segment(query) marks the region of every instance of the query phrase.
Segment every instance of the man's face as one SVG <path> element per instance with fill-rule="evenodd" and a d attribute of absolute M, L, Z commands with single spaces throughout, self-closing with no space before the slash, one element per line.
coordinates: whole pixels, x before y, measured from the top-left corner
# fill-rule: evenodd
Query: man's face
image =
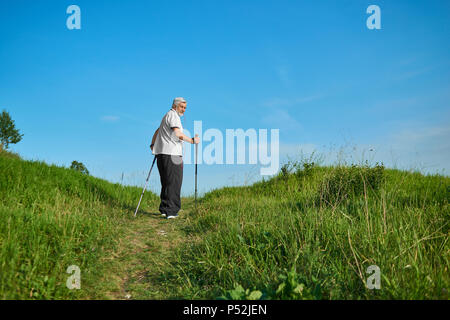
<path fill-rule="evenodd" d="M 186 102 L 182 102 L 181 104 L 180 102 L 176 108 L 176 112 L 181 116 L 183 116 L 186 110 L 187 103 Z"/>

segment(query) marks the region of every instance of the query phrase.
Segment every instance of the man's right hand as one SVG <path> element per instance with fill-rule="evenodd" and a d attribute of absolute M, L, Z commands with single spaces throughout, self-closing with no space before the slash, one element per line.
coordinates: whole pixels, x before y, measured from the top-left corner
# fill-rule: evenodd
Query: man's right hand
<path fill-rule="evenodd" d="M 194 138 L 194 144 L 198 144 L 200 141 L 200 137 L 199 139 L 198 134 L 196 134 Z"/>

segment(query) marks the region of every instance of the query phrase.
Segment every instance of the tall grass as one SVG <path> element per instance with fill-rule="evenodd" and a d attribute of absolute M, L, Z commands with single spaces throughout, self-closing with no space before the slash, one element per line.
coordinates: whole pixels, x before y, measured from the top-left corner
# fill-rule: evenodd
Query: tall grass
<path fill-rule="evenodd" d="M 277 177 L 245 187 L 224 188 L 207 193 L 200 201 L 197 211 L 184 210 L 183 219 L 173 222 L 173 228 L 181 228 L 190 240 L 166 257 L 167 265 L 160 277 L 166 298 L 289 299 L 448 299 L 449 280 L 449 209 L 450 177 L 435 175 L 425 176 L 419 173 L 387 169 L 381 165 L 319 166 L 310 161 L 285 164 Z M 75 299 L 102 298 L 113 276 L 105 275 L 111 260 L 110 254 L 128 225 L 141 189 L 114 184 L 67 169 L 38 162 L 23 161 L 16 155 L 3 152 L 0 156 L 0 299 Z M 81 268 L 82 290 L 68 290 L 65 285 L 68 275 L 66 270 L 72 264 Z M 368 289 L 366 269 L 376 264 L 381 270 L 381 289 Z M 158 197 L 148 191 L 141 208 L 158 205 Z"/>
<path fill-rule="evenodd" d="M 0 158 L 0 299 L 50 299 L 95 298 L 101 297 L 102 287 L 108 285 L 99 282 L 107 265 L 106 260 L 108 252 L 114 247 L 122 231 L 121 227 L 126 224 L 136 203 L 136 198 L 140 193 L 139 188 L 125 187 L 82 174 L 76 171 L 39 162 L 22 161 L 19 157 L 3 152 Z M 66 286 L 66 280 L 70 275 L 65 272 L 70 265 L 77 265 L 81 271 L 81 285 L 83 290 L 69 290 Z M 156 196 L 148 192 L 144 200 L 143 207 L 156 200 Z"/>
<path fill-rule="evenodd" d="M 197 233 L 201 240 L 179 252 L 179 261 L 184 268 L 186 295 L 195 292 L 204 298 L 224 297 L 228 298 L 315 299 L 447 299 L 449 286 L 449 204 L 450 178 L 436 175 L 426 176 L 416 173 L 386 169 L 381 165 L 321 167 L 306 162 L 283 168 L 278 176 L 270 180 L 257 183 L 249 187 L 225 188 L 208 193 L 202 200 L 197 214 L 192 214 L 188 231 Z M 369 265 L 377 265 L 381 272 L 381 289 L 368 289 L 366 285 L 369 275 L 366 271 Z"/>

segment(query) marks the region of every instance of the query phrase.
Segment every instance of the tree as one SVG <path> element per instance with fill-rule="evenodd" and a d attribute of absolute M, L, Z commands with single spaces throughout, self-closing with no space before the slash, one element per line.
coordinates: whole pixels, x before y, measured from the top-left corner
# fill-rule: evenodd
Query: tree
<path fill-rule="evenodd" d="M 3 110 L 0 116 L 0 150 L 8 148 L 9 144 L 15 144 L 21 141 L 23 134 L 20 134 L 18 130 L 15 127 L 14 119 L 13 121 L 9 114 L 6 110 Z"/>
<path fill-rule="evenodd" d="M 89 175 L 89 172 L 86 167 L 85 167 L 83 163 L 75 161 L 72 161 L 70 168 L 71 169 L 81 172 L 81 173 Z"/>

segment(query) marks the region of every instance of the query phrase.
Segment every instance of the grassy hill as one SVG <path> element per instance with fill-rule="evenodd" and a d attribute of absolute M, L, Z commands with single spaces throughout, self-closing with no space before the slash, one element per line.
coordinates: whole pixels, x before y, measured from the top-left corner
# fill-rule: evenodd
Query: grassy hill
<path fill-rule="evenodd" d="M 109 183 L 103 180 L 82 174 L 76 171 L 39 162 L 24 161 L 10 153 L 2 152 L 0 161 L 0 299 L 60 299 L 97 297 L 97 291 L 103 291 L 108 281 L 103 284 L 99 283 L 108 264 L 107 260 L 118 239 L 123 233 L 123 227 L 131 217 L 141 190 Z M 66 281 L 70 275 L 65 272 L 70 265 L 77 265 L 83 273 L 82 290 L 67 290 Z M 158 198 L 148 191 L 144 200 L 143 207 L 147 206 Z"/>
<path fill-rule="evenodd" d="M 385 169 L 381 166 L 325 167 L 317 167 L 310 163 L 302 163 L 289 168 L 284 167 L 278 177 L 246 187 L 220 189 L 206 195 L 190 228 L 201 235 L 202 241 L 188 253 L 182 263 L 191 267 L 185 274 L 191 275 L 190 282 L 198 286 L 204 286 L 204 292 L 214 291 L 217 295 L 226 292 L 225 297 L 248 297 L 253 290 L 257 296 L 286 299 L 292 298 L 353 299 L 429 299 L 448 298 L 449 280 L 449 212 L 450 178 L 440 176 L 424 176 L 420 174 Z M 365 272 L 370 265 L 377 265 L 381 272 L 381 290 L 368 290 L 365 285 L 369 275 Z"/>
<path fill-rule="evenodd" d="M 137 219 L 132 217 L 141 189 L 120 186 L 64 168 L 28 161 L 3 153 L 0 157 L 0 299 L 38 299 L 123 298 L 128 295 L 136 299 L 212 298 L 243 299 L 448 299 L 449 279 L 449 211 L 450 178 L 437 175 L 429 176 L 375 166 L 320 167 L 308 162 L 285 165 L 277 177 L 246 187 L 224 188 L 210 192 L 200 199 L 198 210 L 194 210 L 192 198 L 184 198 L 179 220 L 168 221 L 147 213 L 158 211 L 158 196 L 147 192 Z M 71 265 L 78 265 L 82 272 L 82 290 L 68 290 L 65 285 L 68 275 L 65 270 Z M 381 275 L 381 289 L 367 289 L 366 283 L 371 274 L 366 272 L 370 265 L 378 265 Z"/>

